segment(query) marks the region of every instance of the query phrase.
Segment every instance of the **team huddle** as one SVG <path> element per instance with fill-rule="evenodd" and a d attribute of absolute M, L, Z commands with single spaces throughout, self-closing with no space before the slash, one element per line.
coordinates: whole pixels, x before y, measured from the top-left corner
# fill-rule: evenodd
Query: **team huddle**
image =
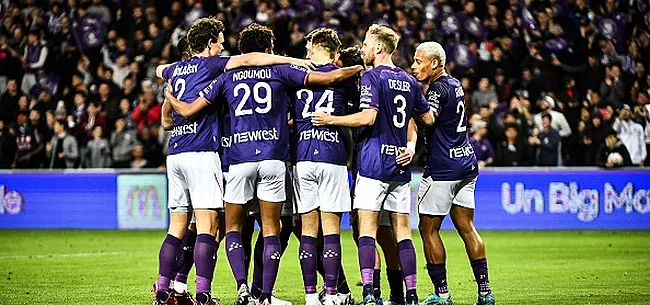
<path fill-rule="evenodd" d="M 217 250 L 222 239 L 236 285 L 237 305 L 288 305 L 272 294 L 281 258 L 293 233 L 300 239 L 299 257 L 307 305 L 354 305 L 341 263 L 342 256 L 340 234 L 342 213 L 350 211 L 363 287 L 362 304 L 418 305 L 416 255 L 411 236 L 410 164 L 414 155 L 419 128 L 425 128 L 428 162 L 418 194 L 419 224 L 429 276 L 436 290 L 422 304 L 453 304 L 446 280 L 445 251 L 439 232 L 444 217 L 449 214 L 465 245 L 478 286 L 478 304 L 495 304 L 489 283 L 484 243 L 474 226 L 474 189 L 478 173 L 478 165 L 467 135 L 464 95 L 460 82 L 444 72 L 446 54 L 438 42 L 425 42 L 417 48 L 412 76 L 394 65 L 391 58 L 400 37 L 389 27 L 373 25 L 368 29 L 361 49 L 353 48 L 342 49 L 337 33 L 329 29 L 317 29 L 306 37 L 307 60 L 273 55 L 274 32 L 254 23 L 240 32 L 238 45 L 242 55 L 222 57 L 223 24 L 212 18 L 201 18 L 194 23 L 176 48 L 184 55 L 182 61 L 157 67 L 156 74 L 168 82 L 162 118 L 163 128 L 172 130 L 167 161 L 169 192 L 170 226 L 159 253 L 159 276 L 153 288 L 154 304 L 219 304 L 210 292 Z M 390 289 L 389 299 L 382 301 L 380 288 L 381 263 L 376 246 L 382 246 Z M 196 293 L 193 298 L 187 291 L 187 277 L 193 264 L 196 268 Z M 253 222 L 258 222 L 261 230 L 253 250 L 251 244 Z M 348 184 L 348 166 L 355 175 L 352 192 Z M 323 277 L 324 290 L 317 292 L 318 273 Z M 248 280 L 250 259 L 254 261 L 252 284 Z M 420 82 L 428 84 L 427 93 L 423 94 Z"/>

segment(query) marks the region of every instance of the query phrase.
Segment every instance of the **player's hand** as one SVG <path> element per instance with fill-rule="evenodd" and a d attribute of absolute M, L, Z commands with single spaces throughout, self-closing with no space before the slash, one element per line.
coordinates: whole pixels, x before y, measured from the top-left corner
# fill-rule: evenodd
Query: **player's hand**
<path fill-rule="evenodd" d="M 329 114 L 322 112 L 313 112 L 311 115 L 311 121 L 313 126 L 321 126 L 330 125 L 332 120 L 332 118 Z"/>
<path fill-rule="evenodd" d="M 399 155 L 396 157 L 396 161 L 398 165 L 403 166 L 410 164 L 414 156 L 414 152 L 410 149 L 406 147 L 401 147 L 397 150 L 399 151 Z"/>
<path fill-rule="evenodd" d="M 316 67 L 310 60 L 302 59 L 296 59 L 294 63 L 294 65 L 304 67 L 308 69 L 309 70 L 315 70 L 316 68 Z"/>
<path fill-rule="evenodd" d="M 168 102 L 170 99 L 171 98 L 173 98 L 173 88 L 170 79 L 170 81 L 167 82 L 167 84 L 165 92 L 165 98 Z"/>

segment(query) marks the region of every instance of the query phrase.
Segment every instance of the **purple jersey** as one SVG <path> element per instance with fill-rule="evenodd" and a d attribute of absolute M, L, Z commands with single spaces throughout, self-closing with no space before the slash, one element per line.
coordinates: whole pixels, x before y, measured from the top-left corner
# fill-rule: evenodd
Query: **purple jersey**
<path fill-rule="evenodd" d="M 463 88 L 458 80 L 450 76 L 441 76 L 429 86 L 427 93 L 427 99 L 437 119 L 434 125 L 428 128 L 425 133 L 425 139 L 428 151 L 428 164 L 426 171 L 434 180 L 451 181 L 478 175 L 477 160 L 467 132 L 467 117 L 465 111 L 465 102 Z"/>
<path fill-rule="evenodd" d="M 294 107 L 293 111 L 295 135 L 295 161 L 309 161 L 330 163 L 340 165 L 345 165 L 347 161 L 347 140 L 345 127 L 335 126 L 328 126 L 314 127 L 311 122 L 311 113 L 318 111 L 325 112 L 332 115 L 341 116 L 349 113 L 349 105 L 358 103 L 359 97 L 358 86 L 351 80 L 333 88 L 318 86 L 298 90 L 294 96 Z M 331 63 L 317 68 L 316 71 L 328 72 L 339 68 Z"/>
<path fill-rule="evenodd" d="M 164 80 L 171 80 L 174 90 L 173 94 L 178 100 L 191 102 L 198 98 L 201 91 L 213 80 L 224 72 L 229 57 L 213 56 L 211 57 L 193 57 L 187 60 L 177 62 L 165 68 L 162 73 Z M 214 107 L 210 106 L 193 119 L 186 119 L 173 110 L 172 115 L 174 127 L 170 138 L 168 154 L 171 155 L 185 152 L 200 151 L 216 151 L 219 146 L 220 134 L 218 121 Z"/>
<path fill-rule="evenodd" d="M 247 162 L 266 160 L 289 160 L 289 154 L 288 105 L 294 90 L 305 85 L 306 78 L 308 74 L 306 69 L 292 65 L 280 65 L 274 66 L 237 69 L 229 71 L 218 78 L 202 91 L 202 95 L 211 103 L 223 99 L 228 105 L 231 123 L 230 128 L 232 139 L 230 148 L 228 152 L 228 159 L 231 165 Z"/>
<path fill-rule="evenodd" d="M 374 109 L 378 111 L 374 125 L 359 129 L 358 142 L 359 140 L 357 167 L 361 176 L 384 181 L 411 181 L 410 167 L 397 166 L 396 158 L 399 154 L 398 148 L 406 146 L 409 120 L 414 113 L 420 115 L 428 112 L 430 108 L 424 97 L 417 81 L 400 68 L 384 66 L 378 66 L 364 73 L 361 79 L 361 86 L 360 109 Z"/>

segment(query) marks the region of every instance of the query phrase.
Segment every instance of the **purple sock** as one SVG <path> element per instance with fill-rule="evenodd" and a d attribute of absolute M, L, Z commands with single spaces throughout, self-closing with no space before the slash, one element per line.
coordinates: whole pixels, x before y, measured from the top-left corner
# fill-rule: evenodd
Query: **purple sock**
<path fill-rule="evenodd" d="M 277 278 L 281 256 L 281 244 L 279 236 L 268 236 L 264 238 L 263 275 L 262 294 L 260 298 L 260 303 L 268 299 L 270 303 L 271 293 Z"/>
<path fill-rule="evenodd" d="M 442 264 L 427 264 L 427 268 L 429 277 L 430 277 L 431 281 L 435 288 L 435 294 L 437 295 L 444 294 L 449 292 L 447 284 L 446 273 L 446 267 L 444 263 Z"/>
<path fill-rule="evenodd" d="M 178 270 L 175 277 L 175 281 L 185 283 L 187 283 L 187 279 L 190 271 L 194 263 L 193 254 L 194 256 L 194 247 L 196 242 L 197 236 L 195 231 L 187 230 L 182 242 L 181 246 L 177 255 Z"/>
<path fill-rule="evenodd" d="M 481 259 L 471 261 L 471 265 L 478 287 L 478 292 L 483 294 L 491 292 L 490 285 L 488 279 L 488 269 L 486 257 Z"/>
<path fill-rule="evenodd" d="M 402 272 L 406 288 L 407 291 L 416 289 L 417 280 L 416 275 L 416 257 L 415 250 L 411 239 L 401 240 L 397 245 L 400 265 Z"/>
<path fill-rule="evenodd" d="M 252 283 L 250 288 L 252 297 L 259 299 L 262 293 L 263 271 L 264 241 L 263 243 L 264 238 L 263 238 L 262 234 L 258 234 L 258 237 L 255 244 L 254 249 L 253 259 L 254 265 L 253 270 Z"/>
<path fill-rule="evenodd" d="M 376 251 L 375 239 L 367 236 L 359 237 L 359 244 L 358 242 L 359 252 L 359 264 L 361 272 L 361 279 L 363 285 L 373 285 L 373 275 L 376 259 L 375 255 Z"/>
<path fill-rule="evenodd" d="M 226 243 L 225 247 L 227 256 L 234 276 L 237 282 L 237 290 L 242 284 L 246 284 L 246 275 L 244 263 L 244 258 L 245 254 L 242 245 L 242 236 L 240 232 L 235 231 L 226 233 Z"/>
<path fill-rule="evenodd" d="M 317 278 L 316 273 L 316 267 L 318 259 L 317 249 L 317 242 L 316 238 L 309 236 L 303 235 L 300 240 L 299 255 L 299 259 L 302 272 L 305 292 L 307 294 L 311 294 L 316 293 Z"/>
<path fill-rule="evenodd" d="M 211 284 L 216 263 L 216 252 L 218 244 L 217 243 L 214 236 L 207 234 L 198 234 L 196 241 L 194 255 L 194 260 L 196 264 L 196 293 L 211 293 Z"/>
<path fill-rule="evenodd" d="M 326 293 L 330 295 L 336 295 L 337 293 L 339 270 L 341 263 L 341 250 L 340 235 L 336 234 L 324 236 L 323 262 L 325 277 L 325 281 Z"/>
<path fill-rule="evenodd" d="M 158 292 L 164 292 L 166 293 L 169 289 L 169 284 L 171 280 L 174 275 L 176 266 L 176 255 L 181 245 L 181 240 L 169 234 L 167 234 L 161 246 L 159 254 L 159 275 L 157 281 L 157 288 Z"/>

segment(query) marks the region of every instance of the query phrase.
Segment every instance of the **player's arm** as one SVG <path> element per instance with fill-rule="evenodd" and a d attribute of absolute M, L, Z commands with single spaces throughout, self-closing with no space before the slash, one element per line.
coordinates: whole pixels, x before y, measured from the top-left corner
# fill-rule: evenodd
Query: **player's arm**
<path fill-rule="evenodd" d="M 166 101 L 170 103 L 173 108 L 177 113 L 186 118 L 190 119 L 194 117 L 210 104 L 208 100 L 203 97 L 199 97 L 192 102 L 188 103 L 179 100 L 173 96 L 171 86 L 172 85 L 168 84 L 168 89 L 165 94 Z"/>
<path fill-rule="evenodd" d="M 338 69 L 333 70 L 328 72 L 320 72 L 316 71 L 309 73 L 305 81 L 306 85 L 314 85 L 331 86 L 338 83 L 348 79 L 359 73 L 364 70 L 363 66 L 359 65 Z"/>
<path fill-rule="evenodd" d="M 418 127 L 413 118 L 410 118 L 407 133 L 407 147 L 399 147 L 400 153 L 396 159 L 397 165 L 405 166 L 411 163 L 414 156 L 416 147 L 417 139 Z"/>
<path fill-rule="evenodd" d="M 164 64 L 162 65 L 158 65 L 156 68 L 155 73 L 157 77 L 162 78 L 164 79 L 163 74 L 164 69 L 172 65 L 170 64 Z"/>
<path fill-rule="evenodd" d="M 416 116 L 417 122 L 418 123 L 422 125 L 429 126 L 433 125 L 435 122 L 435 117 L 432 111 L 430 109 L 429 111 L 418 116 Z"/>
<path fill-rule="evenodd" d="M 304 67 L 310 69 L 315 69 L 314 65 L 308 60 L 299 59 L 288 57 L 258 52 L 254 52 L 230 57 L 226 65 L 226 70 L 229 70 L 241 67 L 264 66 L 286 64 L 291 64 Z"/>
<path fill-rule="evenodd" d="M 319 126 L 332 125 L 348 127 L 359 127 L 370 126 L 374 124 L 377 114 L 377 110 L 373 108 L 364 109 L 360 112 L 343 116 L 332 116 L 326 113 L 322 112 L 317 112 L 313 113 L 311 121 L 314 126 Z"/>
<path fill-rule="evenodd" d="M 165 130 L 169 130 L 173 129 L 172 107 L 169 101 L 165 100 L 163 103 L 162 107 L 161 120 L 161 127 Z"/>

